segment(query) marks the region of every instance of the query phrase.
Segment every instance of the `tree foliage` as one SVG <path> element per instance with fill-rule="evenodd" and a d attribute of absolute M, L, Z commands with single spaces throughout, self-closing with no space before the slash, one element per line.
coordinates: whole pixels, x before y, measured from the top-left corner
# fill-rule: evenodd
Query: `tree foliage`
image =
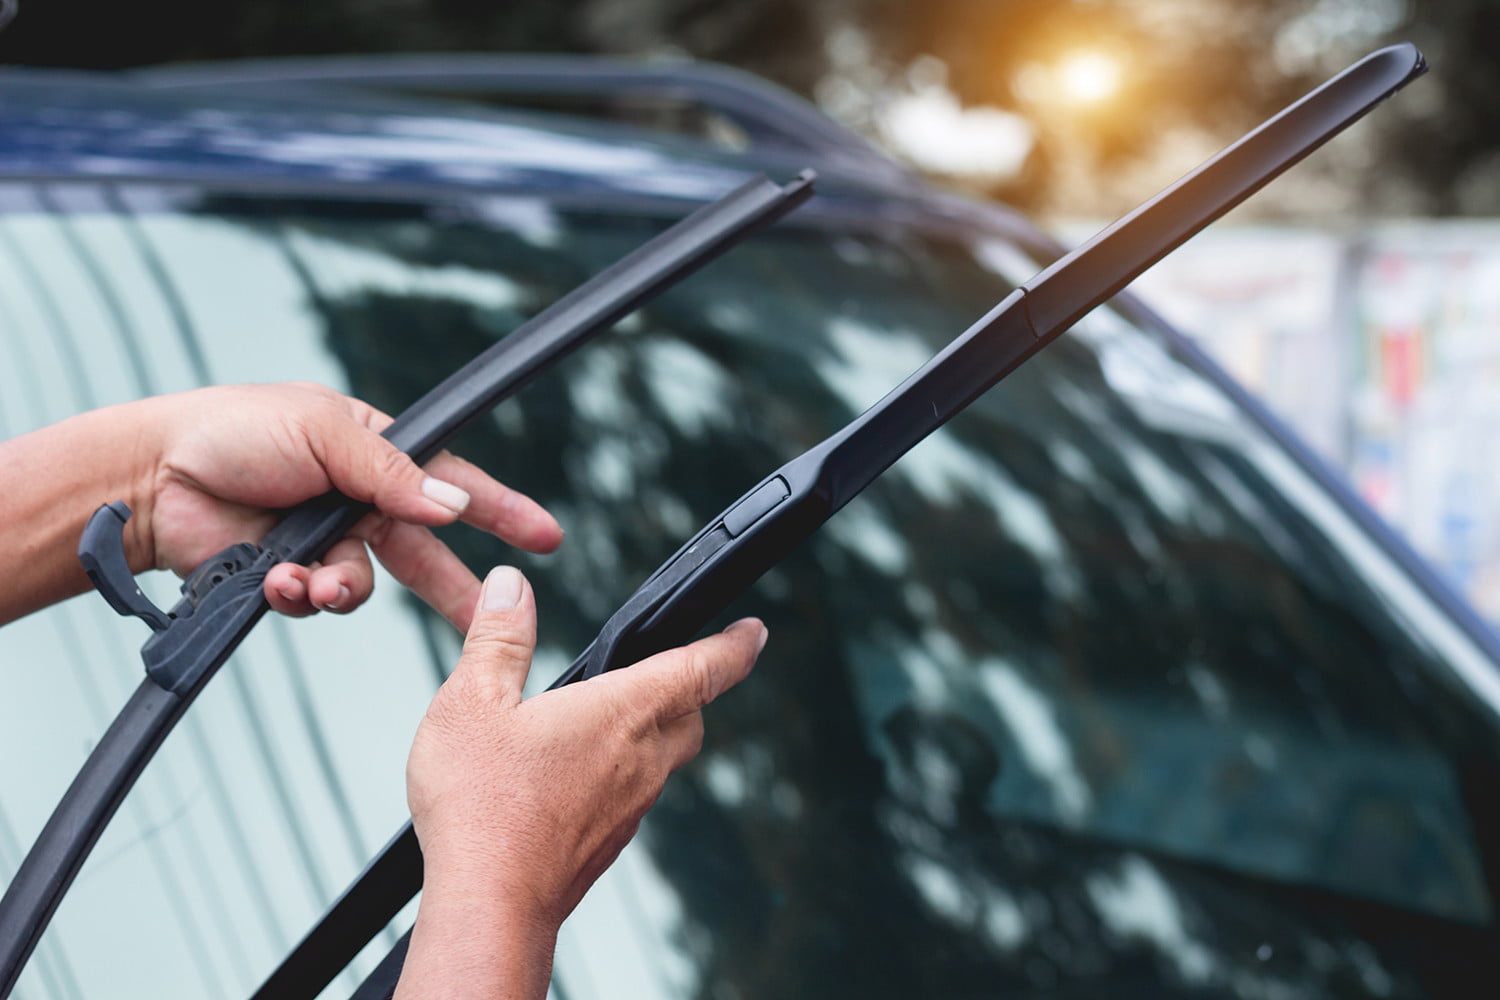
<path fill-rule="evenodd" d="M 1500 94 L 1500 64 L 1487 49 L 1500 32 L 1500 0 L 1448 0 L 1438 5 L 1410 0 L 929 0 L 920 4 L 883 0 L 720 0 L 509 0 L 220 0 L 159 0 L 125 5 L 115 0 L 22 0 L 21 16 L 0 38 L 0 59 L 13 64 L 114 68 L 169 62 L 315 54 L 463 50 L 675 55 L 725 62 L 762 74 L 810 97 L 844 94 L 833 110 L 868 128 L 872 110 L 903 90 L 913 67 L 940 61 L 952 92 L 964 103 L 1013 110 L 1030 120 L 1036 139 L 1021 173 L 989 188 L 1030 208 L 1095 212 L 1122 208 L 1362 53 L 1398 38 L 1415 40 L 1429 56 L 1434 72 L 1361 129 L 1312 162 L 1304 177 L 1261 203 L 1281 212 L 1500 214 L 1500 132 L 1493 109 Z M 1037 74 L 1074 50 L 1101 45 L 1124 55 L 1121 89 L 1108 106 L 1088 111 L 1049 106 Z"/>

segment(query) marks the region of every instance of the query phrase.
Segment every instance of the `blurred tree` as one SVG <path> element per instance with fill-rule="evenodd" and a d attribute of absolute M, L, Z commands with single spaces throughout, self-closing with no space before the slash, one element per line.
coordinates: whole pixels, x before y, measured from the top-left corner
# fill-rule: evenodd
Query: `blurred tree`
<path fill-rule="evenodd" d="M 1500 36 L 1500 5 L 1496 0 L 1453 0 L 1437 5 L 1398 0 L 1023 0 L 931 0 L 920 7 L 867 4 L 867 27 L 884 61 L 899 67 L 928 52 L 946 63 L 949 83 L 965 102 L 989 104 L 1025 113 L 1037 129 L 1037 144 L 1024 172 L 992 192 L 1038 209 L 1091 214 L 1117 213 L 1364 53 L 1403 38 L 1417 42 L 1434 66 L 1428 78 L 1293 175 L 1256 200 L 1252 210 L 1261 215 L 1330 215 L 1367 213 L 1500 214 L 1500 120 L 1492 110 L 1500 93 L 1500 63 L 1488 53 L 1489 40 Z M 1113 90 L 1087 101 L 1067 90 L 1067 63 L 1088 56 L 1113 63 Z"/>
<path fill-rule="evenodd" d="M 1013 111 L 1030 122 L 1030 140 L 1015 158 L 1022 166 L 977 171 L 966 183 L 1034 210 L 1088 214 L 1118 212 L 1358 55 L 1400 37 L 1417 41 L 1434 63 L 1433 74 L 1365 126 L 1254 203 L 1260 215 L 1384 212 L 1500 214 L 1500 132 L 1493 109 L 1500 94 L 1500 66 L 1487 47 L 1500 33 L 1500 0 L 1447 0 L 1441 5 L 1398 0 L 937 0 L 912 5 L 891 0 L 736 0 L 577 0 L 573 2 L 466 0 L 226 0 L 213 4 L 175 0 L 123 5 L 114 0 L 22 0 L 21 16 L 0 38 L 0 59 L 15 64 L 112 68 L 176 61 L 355 52 L 475 50 L 593 52 L 652 57 L 675 55 L 726 62 L 776 80 L 903 151 L 886 126 L 893 101 L 943 88 L 956 103 Z"/>

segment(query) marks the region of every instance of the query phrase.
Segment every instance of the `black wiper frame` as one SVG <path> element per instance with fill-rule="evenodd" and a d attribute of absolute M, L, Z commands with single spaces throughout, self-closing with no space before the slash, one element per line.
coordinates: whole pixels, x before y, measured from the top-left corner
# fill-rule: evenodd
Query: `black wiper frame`
<path fill-rule="evenodd" d="M 131 512 L 122 502 L 100 507 L 85 530 L 79 554 L 91 579 L 116 612 L 141 617 L 154 630 L 141 651 L 148 674 L 98 743 L 53 812 L 0 901 L 0 999 L 8 995 L 65 892 L 130 788 L 195 697 L 268 609 L 261 587 L 266 572 L 281 561 L 308 563 L 319 558 L 371 509 L 333 492 L 292 509 L 259 545 L 238 544 L 208 559 L 182 584 L 183 597 L 169 613 L 154 607 L 136 585 L 126 562 L 121 532 Z M 806 200 L 812 193 L 810 170 L 783 187 L 759 177 L 688 216 L 562 298 L 457 371 L 401 414 L 383 434 L 420 464 L 430 460 L 461 431 L 583 343 L 670 286 Z"/>
<path fill-rule="evenodd" d="M 888 395 L 841 430 L 771 474 L 715 518 L 656 571 L 607 622 L 595 640 L 551 687 L 595 676 L 687 640 L 913 446 L 1176 247 L 1289 168 L 1424 71 L 1427 64 L 1416 47 L 1404 43 L 1371 54 L 1286 109 L 1023 284 Z M 315 997 L 420 889 L 421 854 L 408 822 L 255 995 L 258 1000 Z M 399 976 L 409 931 L 356 991 L 355 1000 L 387 997 Z"/>

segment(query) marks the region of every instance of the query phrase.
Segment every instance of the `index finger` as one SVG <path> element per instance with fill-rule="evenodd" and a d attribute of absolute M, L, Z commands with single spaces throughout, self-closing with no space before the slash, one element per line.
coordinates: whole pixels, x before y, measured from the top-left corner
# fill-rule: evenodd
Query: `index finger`
<path fill-rule="evenodd" d="M 553 552 L 562 542 L 563 532 L 556 518 L 532 498 L 500 482 L 475 465 L 444 450 L 426 466 L 430 473 L 465 490 L 472 500 L 460 518 L 466 523 L 488 532 L 517 547 L 536 553 Z"/>
<path fill-rule="evenodd" d="M 733 624 L 722 632 L 685 646 L 657 654 L 628 669 L 607 676 L 619 678 L 618 683 L 639 688 L 655 701 L 657 724 L 662 725 L 700 710 L 720 695 L 748 676 L 767 638 L 767 629 L 758 619 L 746 618 Z"/>
<path fill-rule="evenodd" d="M 443 450 L 427 463 L 426 471 L 437 478 L 460 488 L 468 494 L 468 502 L 460 517 L 466 523 L 486 531 L 517 547 L 536 553 L 547 553 L 556 549 L 562 541 L 563 532 L 555 517 L 530 497 L 503 484 L 478 467 Z M 371 430 L 381 434 L 394 421 L 390 415 L 360 400 L 347 397 L 358 419 Z"/>

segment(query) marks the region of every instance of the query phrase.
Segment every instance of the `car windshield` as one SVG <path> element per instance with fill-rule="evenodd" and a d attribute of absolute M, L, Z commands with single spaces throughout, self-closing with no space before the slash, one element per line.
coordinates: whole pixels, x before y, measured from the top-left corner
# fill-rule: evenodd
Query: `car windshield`
<path fill-rule="evenodd" d="M 773 638 L 753 678 L 709 710 L 703 754 L 672 780 L 632 846 L 563 928 L 554 995 L 642 997 L 1224 995 L 1247 996 L 1454 996 L 1493 968 L 1497 680 L 1491 663 L 1260 424 L 1158 336 L 1104 309 L 924 442 L 728 611 L 765 617 Z M 365 202 L 54 184 L 0 191 L 0 434 L 15 434 L 87 407 L 208 382 L 319 379 L 395 413 L 498 337 L 665 225 L 666 219 L 527 196 Z M 470 431 L 454 449 L 551 507 L 569 534 L 556 556 L 530 558 L 461 528 L 446 535 L 472 568 L 521 564 L 537 589 L 541 639 L 532 688 L 551 682 L 637 584 L 701 524 L 769 471 L 854 417 L 1008 292 L 1036 266 L 984 228 L 863 221 L 828 210 L 776 226 L 623 322 Z M 58 914 L 17 996 L 248 994 L 402 819 L 401 766 L 414 724 L 457 653 L 457 636 L 386 581 L 372 608 L 344 620 L 266 623 L 226 668 L 134 792 Z M 0 774 L 0 876 L 8 877 L 86 751 L 138 678 L 141 631 L 88 596 L 1 630 L 0 750 L 13 765 Z"/>

